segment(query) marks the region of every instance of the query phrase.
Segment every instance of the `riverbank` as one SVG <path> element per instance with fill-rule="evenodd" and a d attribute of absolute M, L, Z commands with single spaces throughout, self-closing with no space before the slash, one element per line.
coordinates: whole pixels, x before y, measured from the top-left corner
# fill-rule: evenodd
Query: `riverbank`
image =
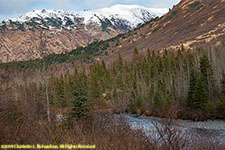
<path fill-rule="evenodd" d="M 213 120 L 203 121 L 194 121 L 188 120 L 174 119 L 170 120 L 170 125 L 165 124 L 165 122 L 168 123 L 168 121 L 165 121 L 165 118 L 154 117 L 144 116 L 145 115 L 138 117 L 137 115 L 133 114 L 115 114 L 115 116 L 120 118 L 120 117 L 124 118 L 129 125 L 134 129 L 140 129 L 145 131 L 146 135 L 150 136 L 152 137 L 150 138 L 159 138 L 157 127 L 161 130 L 165 130 L 162 128 L 167 127 L 168 127 L 172 130 L 178 134 L 189 135 L 188 139 L 191 141 L 195 140 L 199 141 L 218 142 L 221 144 L 225 145 L 225 121 L 221 120 L 217 120 L 211 121 Z M 153 134 L 155 136 L 153 137 L 152 136 Z M 167 133 L 162 132 L 165 134 Z"/>

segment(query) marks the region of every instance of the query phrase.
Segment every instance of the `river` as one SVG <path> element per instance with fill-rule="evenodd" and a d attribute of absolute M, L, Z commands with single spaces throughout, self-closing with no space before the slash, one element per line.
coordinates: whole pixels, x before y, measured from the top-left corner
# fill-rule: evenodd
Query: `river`
<path fill-rule="evenodd" d="M 179 132 L 180 135 L 186 135 L 188 132 L 189 138 L 188 136 L 186 137 L 190 139 L 188 140 L 196 140 L 203 141 L 218 142 L 221 144 L 225 144 L 225 121 L 219 120 L 211 121 L 213 120 L 204 121 L 200 121 L 196 122 L 188 120 L 172 120 L 173 124 L 171 127 L 177 130 L 177 134 Z M 129 114 L 115 114 L 115 118 L 116 117 L 120 118 L 121 117 L 130 125 L 132 129 L 142 129 L 148 137 L 149 136 L 157 140 L 160 136 L 157 131 L 156 125 L 160 130 L 164 125 L 163 123 L 163 119 L 155 117 L 149 117 L 145 116 L 137 117 L 137 115 Z"/>

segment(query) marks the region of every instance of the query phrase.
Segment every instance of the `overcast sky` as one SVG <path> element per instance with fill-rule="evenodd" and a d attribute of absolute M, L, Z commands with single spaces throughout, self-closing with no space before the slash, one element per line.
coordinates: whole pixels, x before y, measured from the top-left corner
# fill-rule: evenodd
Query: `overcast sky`
<path fill-rule="evenodd" d="M 96 9 L 100 8 L 107 7 L 117 4 L 135 4 L 147 7 L 156 8 L 170 8 L 174 5 L 178 3 L 180 0 L 0 0 L 0 20 L 6 19 L 9 18 L 18 17 L 30 11 L 37 9 L 61 9 L 73 11 L 80 11 L 86 9 Z"/>

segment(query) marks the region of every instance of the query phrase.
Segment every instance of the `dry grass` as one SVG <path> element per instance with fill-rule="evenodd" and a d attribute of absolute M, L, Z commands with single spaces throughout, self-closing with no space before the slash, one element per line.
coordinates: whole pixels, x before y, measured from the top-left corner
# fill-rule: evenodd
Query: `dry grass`
<path fill-rule="evenodd" d="M 97 149 L 103 150 L 118 149 L 129 149 L 133 150 L 140 149 L 156 149 L 155 145 L 151 143 L 150 139 L 141 131 L 136 130 L 132 130 L 128 124 L 122 119 L 114 119 L 112 115 L 100 113 L 95 113 L 87 120 L 77 121 L 71 118 L 64 122 L 57 122 L 53 120 L 48 125 L 46 119 L 40 120 L 33 120 L 31 116 L 23 114 L 20 110 L 16 110 L 13 105 L 9 105 L 3 109 L 0 115 L 0 144 L 42 144 L 47 145 L 52 144 L 56 145 L 65 144 L 73 144 L 96 145 Z"/>
<path fill-rule="evenodd" d="M 96 149 L 101 150 L 159 150 L 163 149 L 167 150 L 184 149 L 194 149 L 199 150 L 203 149 L 216 150 L 225 149 L 225 147 L 217 143 L 210 141 L 198 141 L 198 139 L 191 139 L 191 134 L 186 132 L 182 133 L 179 129 L 173 128 L 174 124 L 171 118 L 176 118 L 179 110 L 176 106 L 172 107 L 164 112 L 163 114 L 167 114 L 166 118 L 162 121 L 162 125 L 155 124 L 157 131 L 156 133 L 151 133 L 151 137 L 147 137 L 143 130 L 133 130 L 123 118 L 114 118 L 114 115 L 106 113 L 93 112 L 89 119 L 77 121 L 72 118 L 68 117 L 66 121 L 60 122 L 55 121 L 58 114 L 57 109 L 51 107 L 50 111 L 51 117 L 51 122 L 48 124 L 46 112 L 46 105 L 44 95 L 40 95 L 40 92 L 34 88 L 26 88 L 18 87 L 19 89 L 24 91 L 17 94 L 24 93 L 18 99 L 16 94 L 8 94 L 17 92 L 10 91 L 14 89 L 5 90 L 1 91 L 0 96 L 0 145 L 5 144 L 41 144 L 46 145 L 74 144 L 72 145 L 83 144 L 96 145 Z M 124 112 L 122 105 L 127 104 L 126 101 L 123 103 L 119 103 L 119 105 L 114 105 Z M 153 138 L 150 138 L 157 135 L 160 135 L 160 141 Z M 33 91 L 31 95 L 31 90 Z"/>
<path fill-rule="evenodd" d="M 95 144 L 97 149 L 102 150 L 154 150 L 163 149 L 167 150 L 194 149 L 200 149 L 219 150 L 225 148 L 217 143 L 193 140 L 189 142 L 191 136 L 188 132 L 183 133 L 178 129 L 174 128 L 174 122 L 172 121 L 173 113 L 168 113 L 168 117 L 162 121 L 162 125 L 154 124 L 157 130 L 157 135 L 160 135 L 160 139 L 156 140 L 146 136 L 142 130 L 133 130 L 126 122 L 123 118 L 114 118 L 115 115 L 103 113 L 93 113 L 89 119 L 77 121 L 72 118 L 68 117 L 67 121 L 61 122 L 54 121 L 54 110 L 52 113 L 52 120 L 50 124 L 48 124 L 45 114 L 39 119 L 34 115 L 36 110 L 30 109 L 31 113 L 26 113 L 26 108 L 24 103 L 20 103 L 20 109 L 13 103 L 9 103 L 6 105 L 1 105 L 0 124 L 0 144 L 42 144 L 47 145 L 52 144 L 56 145 L 65 144 L 87 144 L 91 145 Z M 153 132 L 153 136 L 155 136 Z"/>

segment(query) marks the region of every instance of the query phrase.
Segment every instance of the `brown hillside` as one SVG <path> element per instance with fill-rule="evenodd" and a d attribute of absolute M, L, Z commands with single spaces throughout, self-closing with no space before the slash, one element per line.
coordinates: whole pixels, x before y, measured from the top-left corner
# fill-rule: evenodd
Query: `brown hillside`
<path fill-rule="evenodd" d="M 104 40 L 115 36 L 120 33 L 125 32 L 119 29 L 114 29 L 110 27 L 108 28 L 108 32 L 102 31 L 101 27 L 91 26 L 86 27 L 80 26 L 79 30 L 72 30 L 70 31 L 62 29 L 63 30 L 54 30 L 34 29 L 33 31 L 29 30 L 22 31 L 20 30 L 14 30 L 8 29 L 0 31 L 0 62 L 21 61 L 32 59 L 40 58 L 40 52 L 39 48 L 40 42 L 40 33 L 44 33 L 44 38 L 46 42 L 46 47 L 47 47 L 45 55 L 54 53 L 58 54 L 64 52 L 70 51 L 78 46 L 85 46 L 91 43 L 96 39 L 100 40 Z"/>
<path fill-rule="evenodd" d="M 152 50 L 159 50 L 164 48 L 171 49 L 177 49 L 182 42 L 184 46 L 186 48 L 198 47 L 217 44 L 225 39 L 225 0 L 183 0 L 164 16 L 147 24 L 141 28 L 134 31 L 130 32 L 116 40 L 109 41 L 108 56 L 101 56 L 110 62 L 118 58 L 118 51 L 124 57 L 128 57 L 132 56 L 134 48 L 135 47 L 144 52 L 146 52 L 148 48 Z M 7 62 L 16 60 L 19 61 L 40 58 L 39 46 L 40 44 L 40 32 L 40 28 L 33 31 L 28 30 L 24 31 L 16 30 L 17 31 L 9 30 L 1 31 L 0 38 L 0 62 Z M 85 46 L 97 39 L 107 39 L 123 32 L 122 30 L 117 30 L 110 28 L 109 32 L 102 32 L 102 28 L 90 27 L 85 28 L 80 26 L 80 29 L 70 31 L 64 30 L 46 31 L 46 48 L 47 46 L 46 54 L 59 53 L 70 51 L 78 46 Z"/>
<path fill-rule="evenodd" d="M 182 42 L 185 48 L 197 47 L 216 44 L 220 41 L 224 41 L 225 37 L 225 0 L 182 0 L 179 4 L 175 6 L 164 16 L 156 21 L 146 25 L 142 28 L 129 34 L 126 38 L 120 40 L 120 45 L 114 48 L 111 48 L 110 51 L 113 50 L 121 53 L 124 57 L 128 57 L 133 54 L 134 47 L 136 47 L 140 50 L 145 52 L 149 48 L 152 50 L 159 50 L 163 48 L 172 49 L 179 47 Z M 117 59 L 118 53 L 112 53 L 110 56 L 105 58 L 107 60 L 112 60 Z"/>

